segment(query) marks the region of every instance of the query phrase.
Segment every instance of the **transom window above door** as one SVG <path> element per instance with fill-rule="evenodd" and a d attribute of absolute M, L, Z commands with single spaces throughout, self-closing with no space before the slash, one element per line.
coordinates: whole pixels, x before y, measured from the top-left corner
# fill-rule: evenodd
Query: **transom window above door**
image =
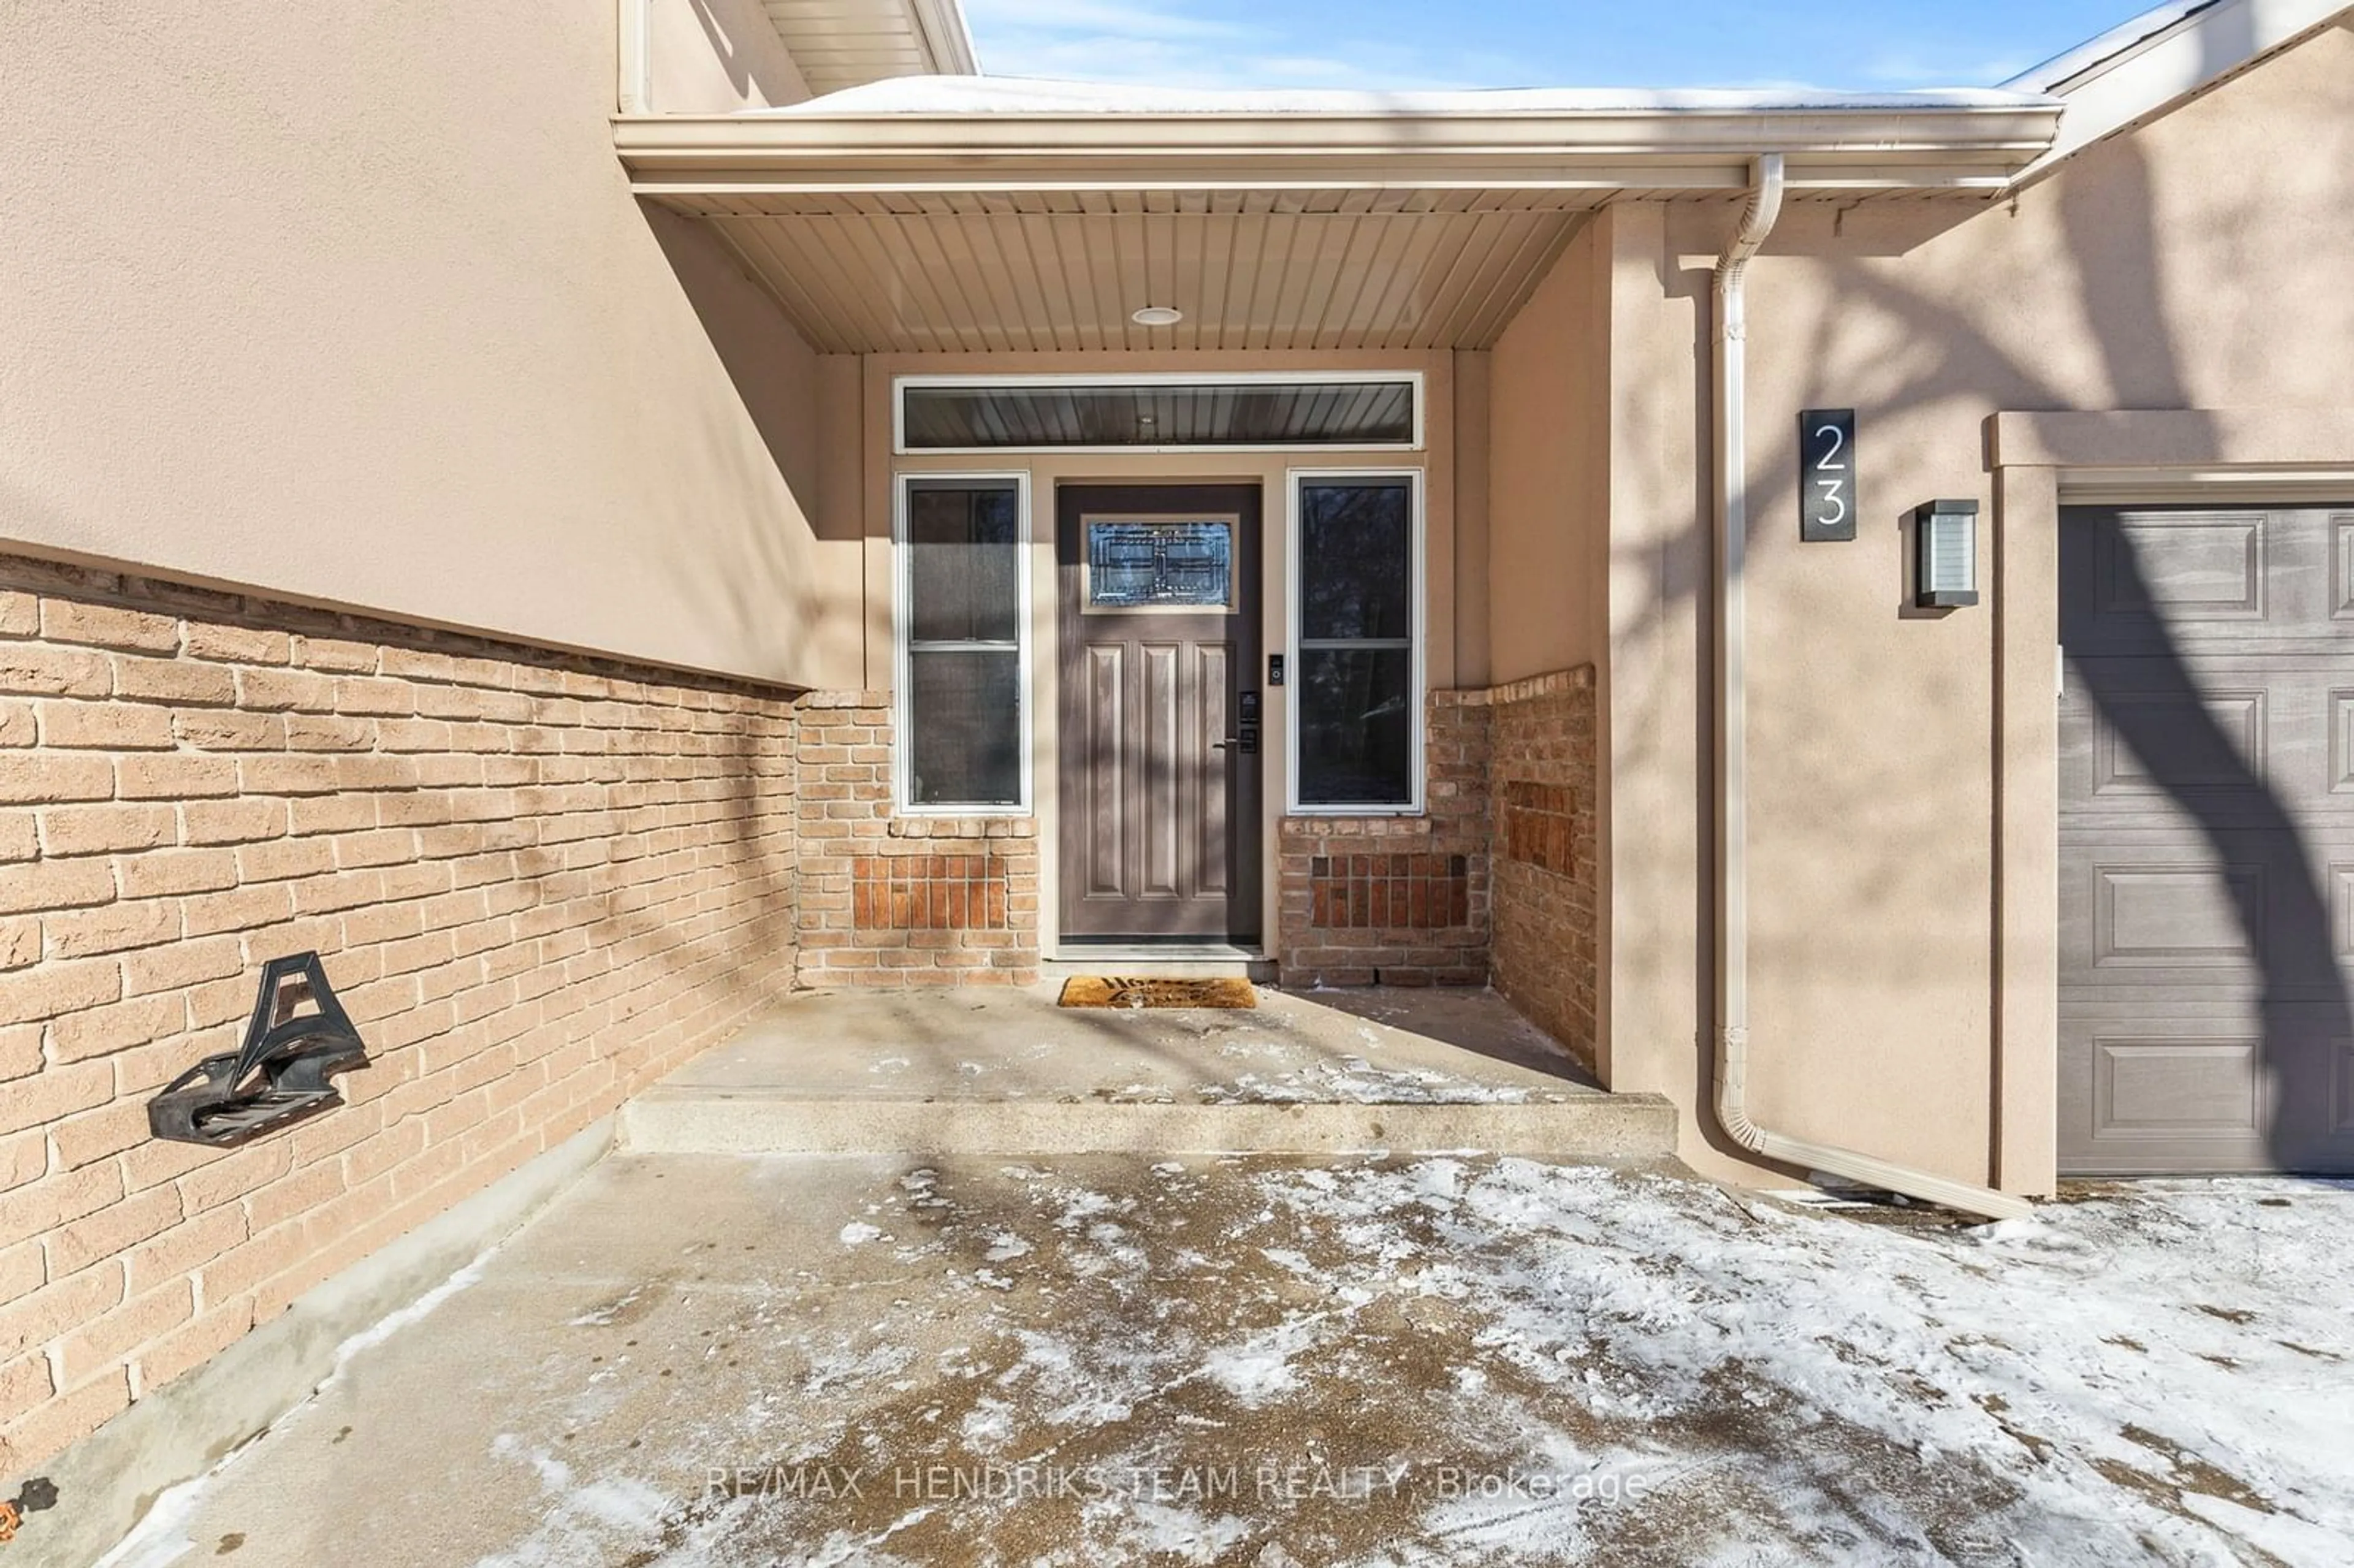
<path fill-rule="evenodd" d="M 1102 382 L 1082 377 L 904 377 L 897 383 L 896 450 L 903 453 L 1018 450 L 1415 449 L 1421 445 L 1420 377 L 1416 375 L 1356 376 L 1274 373 L 1246 376 L 1141 376 Z"/>

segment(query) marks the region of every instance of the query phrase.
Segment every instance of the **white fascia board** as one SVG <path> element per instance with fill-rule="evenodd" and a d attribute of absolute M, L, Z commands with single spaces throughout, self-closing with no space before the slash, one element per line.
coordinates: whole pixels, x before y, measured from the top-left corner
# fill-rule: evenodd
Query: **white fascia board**
<path fill-rule="evenodd" d="M 2151 42 L 2197 13 L 2213 8 L 2223 0 L 2168 0 L 2112 28 L 2022 72 L 1999 85 L 2007 89 L 2044 93 L 2061 93 L 2078 79 L 2098 68 L 2110 65 Z"/>
<path fill-rule="evenodd" d="M 758 112 L 828 119 L 1072 115 L 1130 120 L 1168 117 L 1472 118 L 1660 112 L 1761 112 L 1803 110 L 1832 111 L 2015 108 L 2041 101 L 2045 94 L 2011 86 L 1855 91 L 1799 86 L 1762 89 L 1520 88 L 1426 90 L 1193 88 L 1005 76 L 896 77 L 843 89 L 802 103 Z"/>
<path fill-rule="evenodd" d="M 975 48 L 960 0 L 900 0 L 912 18 L 918 37 L 923 39 L 935 73 L 945 76 L 971 77 L 980 73 Z"/>
<path fill-rule="evenodd" d="M 2056 101 L 2011 95 L 1999 101 L 1940 107 L 1670 108 L 1497 112 L 1115 114 L 824 115 L 805 113 L 618 117 L 615 143 L 639 189 L 648 194 L 1324 188 L 1746 188 L 1748 160 L 1763 151 L 1785 154 L 1794 185 L 1845 189 L 1999 189 L 2051 147 L 2061 111 Z"/>
<path fill-rule="evenodd" d="M 2211 0 L 2207 3 L 2163 6 L 2005 85 L 2052 93 L 2064 106 L 2058 134 L 2048 152 L 2018 175 L 2013 185 L 2031 183 L 2079 151 L 2156 115 L 2321 30 L 2354 11 L 2344 0 Z"/>

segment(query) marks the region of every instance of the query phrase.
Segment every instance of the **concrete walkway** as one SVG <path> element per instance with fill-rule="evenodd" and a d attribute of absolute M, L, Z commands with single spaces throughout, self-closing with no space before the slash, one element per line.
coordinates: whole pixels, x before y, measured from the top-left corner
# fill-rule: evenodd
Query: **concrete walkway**
<path fill-rule="evenodd" d="M 795 999 L 735 1041 L 701 1057 L 631 1104 L 624 1117 L 624 1145 L 636 1152 L 1007 1154 L 1485 1150 L 1607 1159 L 1661 1157 L 1673 1150 L 1673 1110 L 1658 1097 L 1606 1095 L 1541 1032 L 1487 991 L 1437 990 L 1282 992 L 1263 989 L 1256 1010 L 1059 1009 L 1051 986 L 1022 991 L 817 994 Z"/>
<path fill-rule="evenodd" d="M 1997 1227 L 1860 1224 L 1661 1171 L 1489 1159 L 1371 1160 L 1092 1156 L 1041 1160 L 626 1155 L 608 1160 L 507 1244 L 381 1335 L 361 1336 L 324 1389 L 207 1480 L 170 1497 L 123 1556 L 124 1567 L 551 1568 L 1496 1568 L 1692 1563 L 1992 1568 L 2262 1563 L 2340 1568 L 2353 1523 L 2345 1246 L 2354 1188 L 2310 1183 L 2179 1183 L 2053 1209 Z"/>

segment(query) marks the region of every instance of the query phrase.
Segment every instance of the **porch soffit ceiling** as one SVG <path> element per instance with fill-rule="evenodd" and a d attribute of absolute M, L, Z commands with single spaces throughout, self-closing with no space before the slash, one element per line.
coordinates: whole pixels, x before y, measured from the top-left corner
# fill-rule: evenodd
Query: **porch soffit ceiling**
<path fill-rule="evenodd" d="M 1613 199 L 1723 199 L 1746 189 L 1756 153 L 1783 152 L 1793 186 L 1827 195 L 1979 194 L 1997 189 L 2052 144 L 2059 107 L 2031 93 L 1813 95 L 1805 101 L 1771 101 L 1766 95 L 1540 93 L 1242 96 L 1214 111 L 1156 110 L 1151 92 L 1119 90 L 1129 108 L 1061 107 L 1036 84 L 932 78 L 894 81 L 776 111 L 725 116 L 622 117 L 616 138 L 635 190 L 710 224 L 819 349 L 826 353 L 1350 348 L 1396 350 L 1490 347 L 1585 213 Z M 1185 317 L 1176 327 L 1136 327 L 1129 313 L 1146 304 L 1177 306 Z"/>
<path fill-rule="evenodd" d="M 770 291 L 812 344 L 826 353 L 1277 348 L 1421 349 L 1488 346 L 1517 311 L 1596 195 L 1470 191 L 995 193 L 988 196 L 686 196 L 670 202 L 704 218 Z M 1129 318 L 1144 304 L 1175 304 L 1185 315 L 1175 327 L 1142 328 Z"/>
<path fill-rule="evenodd" d="M 935 73 L 970 74 L 978 69 L 960 6 L 953 0 L 761 0 L 761 6 L 813 93 L 825 94 L 891 78 Z"/>

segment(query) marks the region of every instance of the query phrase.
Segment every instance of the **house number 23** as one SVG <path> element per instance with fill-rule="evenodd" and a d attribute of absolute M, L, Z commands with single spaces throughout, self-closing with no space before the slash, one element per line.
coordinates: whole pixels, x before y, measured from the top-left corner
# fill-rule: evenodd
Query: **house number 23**
<path fill-rule="evenodd" d="M 1857 509 L 1854 413 L 1852 408 L 1818 408 L 1800 412 L 1800 522 L 1803 541 L 1843 541 L 1855 539 Z"/>

